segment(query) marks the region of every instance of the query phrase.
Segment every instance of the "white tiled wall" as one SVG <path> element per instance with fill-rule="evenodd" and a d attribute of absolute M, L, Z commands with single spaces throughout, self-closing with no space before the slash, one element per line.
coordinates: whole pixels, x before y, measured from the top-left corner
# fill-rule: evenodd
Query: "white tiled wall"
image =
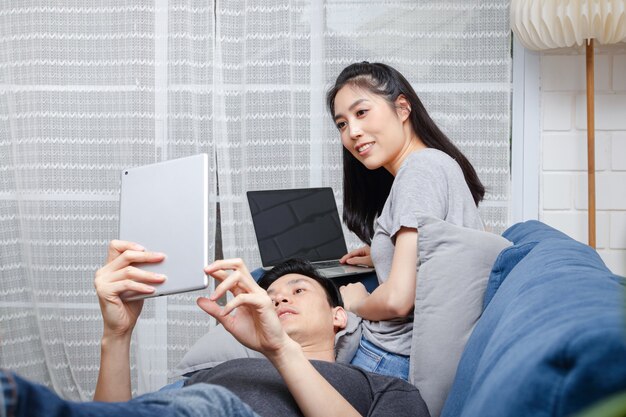
<path fill-rule="evenodd" d="M 584 48 L 543 52 L 541 56 L 541 139 L 540 219 L 587 244 L 587 186 L 585 66 Z M 626 276 L 626 44 L 596 47 L 595 62 L 596 185 L 597 233 L 597 249 L 607 265 L 613 272 Z"/>

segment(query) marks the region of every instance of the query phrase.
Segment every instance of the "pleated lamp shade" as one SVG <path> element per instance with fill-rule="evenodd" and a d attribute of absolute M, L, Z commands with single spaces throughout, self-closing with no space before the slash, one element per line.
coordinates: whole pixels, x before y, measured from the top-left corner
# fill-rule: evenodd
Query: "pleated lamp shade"
<path fill-rule="evenodd" d="M 594 98 L 594 54 L 593 50 L 594 40 L 602 44 L 612 44 L 626 41 L 626 0 L 511 0 L 510 9 L 510 26 L 516 37 L 527 49 L 542 50 L 586 45 L 587 87 L 587 131 L 588 179 L 588 229 L 589 245 L 595 248 L 596 243 L 595 172 Z"/>
<path fill-rule="evenodd" d="M 532 50 L 542 50 L 585 45 L 587 39 L 594 39 L 601 44 L 611 44 L 626 41 L 626 0 L 512 0 L 510 7 L 510 21 L 511 27 L 516 36 L 525 47 Z"/>

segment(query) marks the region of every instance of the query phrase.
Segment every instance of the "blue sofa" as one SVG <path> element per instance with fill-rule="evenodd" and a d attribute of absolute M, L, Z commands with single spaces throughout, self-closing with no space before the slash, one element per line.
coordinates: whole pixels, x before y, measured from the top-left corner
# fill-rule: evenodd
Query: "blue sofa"
<path fill-rule="evenodd" d="M 453 383 L 440 415 L 444 417 L 553 417 L 570 416 L 613 394 L 626 391 L 626 280 L 611 273 L 593 249 L 540 222 L 530 221 L 512 226 L 502 235 L 514 244 L 500 252 L 491 270 L 483 302 L 483 312 L 463 350 Z M 203 337 L 181 362 L 177 375 L 213 366 L 224 360 L 251 355 L 235 348 L 223 349 L 226 357 L 206 355 L 209 348 L 221 345 L 214 332 Z M 261 276 L 262 269 L 253 272 Z"/>
<path fill-rule="evenodd" d="M 537 221 L 529 221 L 512 226 L 502 235 L 515 244 L 503 251 L 496 260 L 489 280 L 484 302 L 484 311 L 467 343 L 459 364 L 454 382 L 441 413 L 442 417 L 569 416 L 615 393 L 626 390 L 626 324 L 625 279 L 611 273 L 594 250 Z"/>

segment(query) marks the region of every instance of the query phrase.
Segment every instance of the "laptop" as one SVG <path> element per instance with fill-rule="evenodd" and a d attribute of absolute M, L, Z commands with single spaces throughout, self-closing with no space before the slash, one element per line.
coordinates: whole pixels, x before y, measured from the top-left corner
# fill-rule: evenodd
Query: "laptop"
<path fill-rule="evenodd" d="M 323 275 L 329 278 L 337 278 L 370 273 L 375 270 L 371 267 L 340 264 L 338 260 L 348 252 L 333 192 L 330 187 L 318 188 L 248 191 L 247 196 L 262 263 L 264 269 L 268 269 L 281 262 L 290 258 L 301 258 L 312 262 Z"/>
<path fill-rule="evenodd" d="M 208 192 L 208 157 L 205 153 L 192 156 L 123 170 L 121 174 L 121 183 L 119 236 L 121 240 L 133 241 L 143 246 L 146 250 L 166 253 L 166 258 L 162 262 L 153 264 L 134 264 L 138 268 L 166 275 L 167 279 L 164 283 L 155 286 L 156 291 L 148 295 L 129 292 L 122 294 L 122 298 L 129 300 L 173 294 L 203 289 L 208 286 L 209 281 L 203 269 L 208 263 Z"/>

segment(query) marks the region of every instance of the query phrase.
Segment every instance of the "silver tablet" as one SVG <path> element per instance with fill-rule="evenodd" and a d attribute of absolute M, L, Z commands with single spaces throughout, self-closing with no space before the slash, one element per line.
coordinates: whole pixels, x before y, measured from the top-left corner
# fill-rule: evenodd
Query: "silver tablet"
<path fill-rule="evenodd" d="M 150 251 L 166 253 L 166 259 L 158 264 L 135 264 L 136 267 L 166 275 L 167 279 L 163 284 L 157 285 L 154 293 L 147 295 L 132 293 L 123 294 L 122 298 L 130 300 L 198 290 L 208 286 L 208 278 L 202 269 L 208 264 L 208 157 L 205 153 L 192 156 L 124 170 L 121 175 L 119 239 L 138 243 Z"/>

